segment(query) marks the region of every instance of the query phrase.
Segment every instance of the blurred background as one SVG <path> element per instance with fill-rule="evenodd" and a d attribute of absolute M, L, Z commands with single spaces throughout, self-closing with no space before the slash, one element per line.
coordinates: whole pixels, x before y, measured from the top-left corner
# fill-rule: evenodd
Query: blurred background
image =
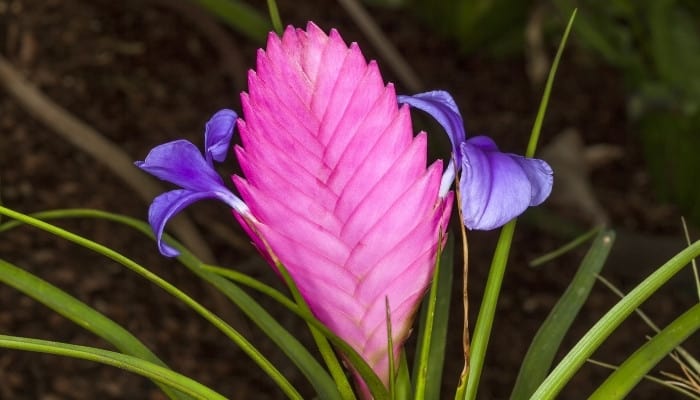
<path fill-rule="evenodd" d="M 523 154 L 551 61 L 573 7 L 579 12 L 555 82 L 538 154 L 549 161 L 555 169 L 555 192 L 543 208 L 526 213 L 518 227 L 480 392 L 482 399 L 507 398 L 530 339 L 570 280 L 583 253 L 579 250 L 535 270 L 527 262 L 601 223 L 618 230 L 618 241 L 603 274 L 625 291 L 684 246 L 681 216 L 687 217 L 692 237 L 698 238 L 700 207 L 700 3 L 692 0 L 552 0 L 532 1 L 484 0 L 293 0 L 278 1 L 283 23 L 302 27 L 311 20 L 327 31 L 336 27 L 347 41 L 357 41 L 368 59 L 377 59 L 386 81 L 395 82 L 399 94 L 444 88 L 452 93 L 461 109 L 469 135 L 487 134 L 495 138 L 503 150 Z M 254 67 L 256 49 L 263 46 L 270 27 L 265 2 L 256 0 L 0 0 L 0 203 L 25 213 L 60 208 L 95 208 L 145 219 L 150 199 L 142 176 L 129 162 L 143 158 L 154 145 L 181 137 L 201 144 L 204 121 L 221 108 L 239 109 L 239 93 L 246 89 L 246 70 Z M 33 272 L 77 296 L 129 328 L 175 368 L 233 398 L 279 399 L 283 394 L 217 331 L 158 289 L 103 258 L 35 230 L 23 228 L 0 235 L 0 256 Z M 0 350 L 0 399 L 164 399 L 150 382 L 116 369 L 57 357 Z M 160 256 L 153 243 L 127 229 L 104 222 L 81 220 L 60 223 L 138 260 L 218 312 L 247 334 L 296 384 L 310 392 L 301 375 L 249 322 L 179 265 Z M 262 261 L 222 204 L 202 203 L 186 212 L 204 251 L 221 264 L 277 284 L 277 278 Z M 0 286 L 0 332 L 105 347 L 88 333 L 7 287 Z M 663 326 L 698 300 L 690 271 L 685 271 L 644 306 L 656 323 Z M 497 233 L 470 233 L 470 309 L 477 310 Z M 652 331 L 633 316 L 594 357 L 613 364 L 623 361 Z M 597 285 L 564 346 L 571 346 L 617 299 L 605 287 Z M 588 364 L 576 377 L 561 398 L 582 400 L 610 371 Z M 631 399 L 674 398 L 668 390 L 646 381 L 631 395 Z M 416 127 L 433 133 L 435 157 L 447 155 L 438 127 L 416 115 Z M 461 365 L 461 359 L 448 360 L 445 389 L 453 391 Z M 455 298 L 452 345 L 460 350 L 460 300 Z M 303 324 L 279 309 L 280 319 L 307 340 Z M 225 176 L 237 171 L 232 159 L 220 169 Z M 661 369 L 679 374 L 680 367 L 669 361 Z M 700 355 L 697 337 L 689 339 L 688 348 Z"/>

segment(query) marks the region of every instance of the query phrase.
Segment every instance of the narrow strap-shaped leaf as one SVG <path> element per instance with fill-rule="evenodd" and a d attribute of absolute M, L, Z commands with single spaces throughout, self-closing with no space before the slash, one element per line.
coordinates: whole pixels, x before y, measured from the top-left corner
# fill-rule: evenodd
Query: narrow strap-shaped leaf
<path fill-rule="evenodd" d="M 536 258 L 528 264 L 532 267 L 537 267 L 553 260 L 571 251 L 575 248 L 599 234 L 603 227 L 596 227 L 583 234 L 578 236 L 569 242 L 557 249 Z"/>
<path fill-rule="evenodd" d="M 449 235 L 445 248 L 436 261 L 435 275 L 427 298 L 424 302 L 421 311 L 417 348 L 415 352 L 418 356 L 413 371 L 413 380 L 415 384 L 415 399 L 439 400 L 444 362 L 446 339 L 447 335 L 454 268 L 454 237 Z"/>
<path fill-rule="evenodd" d="M 168 293 L 182 302 L 196 312 L 223 333 L 244 351 L 278 386 L 289 398 L 301 399 L 301 396 L 281 372 L 246 339 L 240 333 L 219 317 L 175 286 L 127 257 L 107 247 L 54 225 L 9 209 L 0 205 L 0 213 L 9 217 L 50 233 L 86 248 L 113 260 L 126 267 L 160 287 Z"/>
<path fill-rule="evenodd" d="M 527 400 L 546 377 L 550 369 L 555 356 L 564 337 L 587 298 L 596 281 L 596 277 L 606 261 L 614 240 L 614 233 L 610 231 L 601 231 L 597 236 L 565 292 L 557 302 L 533 339 L 523 361 L 510 400 Z"/>
<path fill-rule="evenodd" d="M 662 386 L 670 390 L 686 396 L 690 399 L 696 400 L 700 400 L 700 396 L 689 389 L 693 388 L 689 386 L 686 386 L 680 382 L 674 381 L 674 377 L 670 375 L 666 375 L 668 379 L 664 379 L 649 375 L 645 375 L 644 379 Z M 608 369 L 613 371 L 617 370 L 618 366 L 611 364 L 592 359 L 589 359 L 588 362 L 594 365 Z"/>
<path fill-rule="evenodd" d="M 177 258 L 194 273 L 215 287 L 244 312 L 290 359 L 299 369 L 312 385 L 321 399 L 343 399 L 333 380 L 328 373 L 299 341 L 286 330 L 282 325 L 239 286 L 217 274 L 199 267 L 203 263 L 192 254 L 171 238 L 167 238 L 169 242 L 174 244 L 182 254 Z M 130 220 L 126 223 L 148 235 L 148 226 L 139 220 Z M 295 303 L 291 303 L 292 311 L 303 314 Z"/>
<path fill-rule="evenodd" d="M 486 285 L 484 298 L 476 322 L 471 349 L 471 354 L 469 374 L 466 380 L 461 381 L 456 394 L 456 399 L 465 399 L 472 400 L 476 398 L 479 383 L 494 318 L 496 306 L 498 299 L 516 223 L 515 219 L 503 227 L 499 238 Z M 576 14 L 575 9 L 570 18 L 561 40 L 557 53 L 549 72 L 544 91 L 533 126 L 525 155 L 527 157 L 533 157 L 536 150 L 555 75 Z"/>
<path fill-rule="evenodd" d="M 377 376 L 362 358 L 350 345 L 334 334 L 317 319 L 313 315 L 309 310 L 305 310 L 278 291 L 252 278 L 243 278 L 242 274 L 238 273 L 218 267 L 209 266 L 205 266 L 202 270 L 212 271 L 216 274 L 245 285 L 266 294 L 294 313 L 301 318 L 322 335 L 329 340 L 345 354 L 361 376 L 368 382 L 368 386 L 374 389 L 378 393 L 374 396 L 388 396 L 388 392 L 384 389 L 383 385 Z M 185 252 L 186 257 L 192 256 L 179 246 L 178 248 Z M 403 362 L 403 368 L 407 368 L 405 360 Z M 239 305 L 242 309 L 246 312 L 242 305 Z M 322 372 L 328 376 L 324 369 Z M 224 290 L 220 288 L 224 294 Z M 176 247 L 181 245 L 177 244 Z"/>
<path fill-rule="evenodd" d="M 396 393 L 396 369 L 394 351 L 393 339 L 391 323 L 391 310 L 388 297 L 385 297 L 386 322 L 387 338 L 387 349 L 389 365 L 389 395 L 391 400 L 398 400 Z"/>
<path fill-rule="evenodd" d="M 640 283 L 602 317 L 598 321 L 577 343 L 559 363 L 540 386 L 531 398 L 536 399 L 554 399 L 570 379 L 610 334 L 636 309 L 665 283 L 692 260 L 700 255 L 700 241 L 697 241 L 676 255 Z"/>
<path fill-rule="evenodd" d="M 164 367 L 136 357 L 102 349 L 51 341 L 4 335 L 0 335 L 0 347 L 5 348 L 44 353 L 92 361 L 112 366 L 138 374 L 171 387 L 196 399 L 207 400 L 227 400 L 224 396 L 205 386 L 185 376 Z"/>
<path fill-rule="evenodd" d="M 396 398 L 399 400 L 408 400 L 413 398 L 411 379 L 407 358 L 404 348 L 401 352 L 396 382 Z"/>
<path fill-rule="evenodd" d="M 456 395 L 456 399 L 475 399 L 490 337 L 500 290 L 504 275 L 516 224 L 516 219 L 505 225 L 501 231 L 489 272 L 483 298 L 478 315 L 474 330 L 471 346 L 470 370 L 467 379 L 460 382 Z"/>
<path fill-rule="evenodd" d="M 611 400 L 624 398 L 655 365 L 689 336 L 700 328 L 700 303 L 698 303 L 675 320 L 636 351 L 605 380 L 592 395 L 588 400 Z"/>
<path fill-rule="evenodd" d="M 527 149 L 525 155 L 527 157 L 533 157 L 536 150 L 545 114 L 548 104 L 555 76 L 574 21 L 578 10 L 574 9 L 570 17 L 561 40 L 556 54 L 549 72 L 545 86 L 544 92 L 541 100 L 531 134 Z"/>
<path fill-rule="evenodd" d="M 678 346 L 675 350 L 680 360 L 687 365 L 690 371 L 695 371 L 695 376 L 697 381 L 700 381 L 700 376 L 696 375 L 700 373 L 700 362 L 681 346 Z M 661 330 L 641 308 L 635 309 L 635 313 L 652 329 L 657 333 Z M 602 276 L 598 276 L 598 280 L 601 282 L 620 298 L 624 298 L 625 294 L 611 282 Z M 695 266 L 695 258 L 691 263 L 694 268 Z M 688 245 L 690 245 L 690 240 L 688 240 Z"/>
<path fill-rule="evenodd" d="M 94 309 L 46 281 L 0 258 L 0 281 L 14 288 L 28 296 L 42 303 L 54 311 L 103 339 L 125 354 L 140 358 L 168 369 L 168 366 L 154 354 L 139 340 L 123 327 Z M 191 398 L 182 393 L 173 391 L 169 386 L 157 383 L 168 397 L 175 399 L 186 399 Z"/>
<path fill-rule="evenodd" d="M 267 284 L 246 274 L 230 269 L 218 266 L 208 265 L 202 265 L 200 268 L 204 270 L 209 271 L 226 278 L 238 284 L 240 284 L 255 290 L 266 295 L 297 315 L 301 315 L 301 311 L 299 307 L 295 302 L 278 290 Z"/>
<path fill-rule="evenodd" d="M 169 243 L 173 243 L 179 249 L 181 254 L 178 258 L 180 262 L 198 276 L 219 290 L 246 314 L 291 360 L 308 380 L 322 399 L 341 399 L 340 395 L 333 381 L 327 372 L 300 342 L 283 327 L 272 316 L 241 288 L 234 283 L 216 274 L 201 268 L 204 264 L 191 253 L 166 234 L 165 236 Z M 154 236 L 149 225 L 142 221 L 125 216 L 99 210 L 85 209 L 67 209 L 37 213 L 32 216 L 41 219 L 70 218 L 91 218 L 107 220 L 127 226 L 143 234 L 153 240 Z M 21 222 L 12 220 L 0 225 L 0 232 L 21 224 Z"/>
<path fill-rule="evenodd" d="M 281 35 L 283 32 L 283 26 L 279 12 L 279 10 L 275 0 L 267 0 L 268 10 L 269 10 L 270 18 L 272 25 L 277 34 Z"/>

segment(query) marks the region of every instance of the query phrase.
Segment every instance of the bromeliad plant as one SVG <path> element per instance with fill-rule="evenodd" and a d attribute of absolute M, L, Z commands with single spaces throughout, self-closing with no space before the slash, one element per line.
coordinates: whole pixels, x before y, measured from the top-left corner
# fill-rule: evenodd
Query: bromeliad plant
<path fill-rule="evenodd" d="M 433 275 L 436 257 L 444 242 L 453 199 L 450 187 L 460 170 L 461 211 L 468 229 L 496 229 L 524 211 L 528 206 L 542 203 L 552 189 L 552 171 L 544 161 L 501 153 L 487 136 L 467 139 L 458 109 L 449 93 L 437 91 L 397 99 L 392 85 L 385 85 L 375 62 L 367 63 L 356 43 L 348 47 L 335 29 L 327 35 L 311 22 L 305 30 L 289 27 L 281 37 L 271 33 L 266 50 L 258 52 L 257 69 L 248 73 L 249 93 L 242 93 L 243 118 L 239 119 L 233 111 L 221 110 L 207 123 L 203 155 L 191 142 L 179 140 L 156 147 L 138 166 L 157 177 L 182 187 L 155 198 L 148 214 L 162 253 L 171 257 L 178 253 L 161 240 L 166 221 L 187 205 L 204 198 L 215 198 L 226 202 L 263 256 L 278 270 L 285 270 L 316 318 L 358 352 L 387 387 L 392 363 L 398 364 L 401 348 L 411 329 L 413 317 Z M 426 168 L 427 145 L 425 132 L 414 137 L 408 106 L 399 107 L 400 101 L 430 113 L 443 125 L 453 145 L 452 159 L 444 172 L 441 160 Z M 240 198 L 227 189 L 213 167 L 213 161 L 224 161 L 235 126 L 240 132 L 242 144 L 234 149 L 244 176 L 233 176 Z M 364 397 L 370 398 L 358 376 Z"/>
<path fill-rule="evenodd" d="M 467 139 L 458 106 L 447 92 L 437 91 L 397 97 L 391 84 L 385 84 L 375 61 L 367 62 L 356 44 L 347 45 L 335 29 L 327 34 L 311 22 L 305 29 L 288 27 L 281 36 L 271 33 L 265 50 L 259 50 L 256 69 L 248 73 L 248 92 L 242 94 L 242 118 L 229 109 L 219 111 L 206 123 L 203 152 L 187 140 L 178 140 L 155 147 L 137 167 L 178 187 L 155 198 L 149 210 L 149 222 L 160 253 L 180 261 L 235 302 L 299 367 L 322 399 L 439 399 L 452 271 L 449 225 L 453 202 L 457 199 L 460 226 L 475 230 L 490 230 L 504 226 L 474 334 L 471 351 L 465 336 L 465 368 L 455 398 L 475 398 L 516 216 L 547 199 L 552 187 L 552 170 L 544 161 L 532 158 L 551 82 L 551 78 L 526 157 L 500 152 L 494 142 L 484 135 Z M 120 353 L 0 335 L 0 346 L 85 358 L 129 369 L 155 380 L 170 398 L 223 399 L 221 395 L 172 371 L 135 338 L 107 318 L 45 282 L 0 259 L 0 279 L 34 297 L 113 343 Z M 226 203 L 259 252 L 287 284 L 293 299 L 234 271 L 206 265 L 163 232 L 168 220 L 189 205 L 202 199 L 217 199 Z M 698 243 L 664 266 L 645 288 L 626 296 L 617 310 L 548 376 L 552 357 L 533 342 L 535 363 L 525 361 L 512 398 L 553 398 L 595 347 L 632 309 L 698 252 Z M 289 398 L 303 398 L 283 375 L 240 334 L 190 297 L 124 256 L 47 223 L 0 207 L 2 214 L 55 233 L 107 255 L 167 290 L 216 326 L 245 351 L 272 378 Z M 234 282 L 242 283 L 271 296 L 307 321 L 326 367 L 322 365 Z M 574 317 L 601 266 L 612 240 L 610 233 L 601 233 L 588 260 L 555 311 Z M 432 115 L 444 129 L 452 144 L 451 159 L 428 164 L 426 133 L 413 134 L 410 106 Z M 213 166 L 226 160 L 236 130 L 242 143 L 233 148 L 242 173 L 233 177 L 235 192 L 228 188 Z M 411 378 L 404 346 L 426 293 L 419 329 L 419 344 Z M 70 215 L 97 216 L 124 223 L 148 233 L 145 224 L 123 217 L 87 211 L 70 211 L 39 216 L 45 218 Z M 567 327 L 560 322 L 540 333 L 549 344 L 561 339 Z M 697 313 L 695 309 L 682 320 L 687 334 L 699 324 L 688 323 Z M 683 339 L 677 334 L 665 344 Z"/>

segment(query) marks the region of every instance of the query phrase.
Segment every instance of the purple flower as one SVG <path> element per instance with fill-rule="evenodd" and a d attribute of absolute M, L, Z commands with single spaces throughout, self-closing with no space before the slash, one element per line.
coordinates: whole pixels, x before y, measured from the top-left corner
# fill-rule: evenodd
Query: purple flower
<path fill-rule="evenodd" d="M 327 35 L 311 22 L 305 30 L 289 27 L 281 38 L 270 33 L 266 49 L 258 52 L 256 69 L 248 73 L 248 92 L 241 95 L 244 118 L 236 120 L 242 144 L 234 149 L 243 174 L 232 178 L 241 198 L 231 194 L 214 171 L 211 160 L 223 161 L 236 118 L 232 111 L 223 111 L 208 122 L 204 157 L 190 142 L 178 141 L 156 147 L 139 167 L 182 188 L 157 197 L 151 208 L 150 221 L 160 240 L 165 222 L 188 204 L 199 199 L 213 197 L 225 201 L 267 261 L 278 260 L 286 267 L 316 317 L 357 350 L 385 383 L 389 382 L 386 306 L 389 302 L 395 360 L 410 332 L 413 317 L 433 275 L 435 259 L 445 237 L 453 198 L 452 193 L 440 190 L 443 168 L 440 160 L 427 167 L 427 141 L 424 132 L 414 136 L 408 106 L 399 108 L 393 85 L 385 85 L 375 62 L 367 62 L 356 44 L 347 45 L 334 29 Z M 161 243 L 161 252 L 170 256 L 174 251 Z M 356 376 L 361 392 L 364 385 Z"/>
<path fill-rule="evenodd" d="M 200 200 L 211 198 L 221 200 L 237 212 L 244 215 L 249 213 L 248 207 L 226 187 L 213 166 L 213 160 L 220 162 L 225 161 L 238 114 L 230 110 L 221 110 L 212 117 L 206 125 L 205 136 L 205 156 L 200 152 L 195 145 L 186 140 L 177 140 L 160 145 L 151 150 L 144 161 L 135 162 L 138 167 L 162 180 L 172 183 L 183 188 L 167 192 L 155 198 L 149 209 L 149 222 L 155 233 L 160 251 L 163 255 L 171 257 L 179 255 L 178 251 L 162 241 L 162 235 L 167 221 L 187 206 Z"/>
<path fill-rule="evenodd" d="M 459 183 L 463 221 L 467 228 L 478 230 L 489 230 L 498 228 L 524 212 L 528 207 L 541 204 L 551 193 L 553 181 L 552 170 L 546 162 L 539 159 L 527 158 L 513 154 L 500 152 L 493 140 L 485 136 L 478 136 L 465 140 L 465 134 L 462 118 L 456 105 L 450 94 L 444 91 L 434 91 L 411 96 L 399 96 L 398 100 L 426 112 L 432 116 L 442 125 L 449 137 L 453 148 L 453 160 L 444 174 L 440 189 L 441 193 L 447 192 L 455 177 L 455 173 L 461 171 Z"/>

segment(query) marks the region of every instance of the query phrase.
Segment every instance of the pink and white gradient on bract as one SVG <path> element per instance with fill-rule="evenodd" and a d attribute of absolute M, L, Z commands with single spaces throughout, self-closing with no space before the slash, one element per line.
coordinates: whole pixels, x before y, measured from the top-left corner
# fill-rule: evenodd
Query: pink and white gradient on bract
<path fill-rule="evenodd" d="M 270 250 L 288 270 L 316 317 L 357 350 L 386 384 L 389 379 L 385 299 L 389 301 L 395 356 L 408 337 L 415 312 L 432 278 L 439 238 L 444 236 L 452 204 L 452 192 L 441 198 L 438 193 L 443 169 L 441 160 L 427 166 L 427 146 L 425 132 L 414 137 L 408 106 L 398 107 L 393 84 L 385 85 L 375 61 L 367 62 L 356 44 L 347 45 L 334 29 L 328 35 L 310 22 L 305 30 L 288 27 L 282 37 L 270 33 L 266 50 L 258 50 L 256 70 L 251 70 L 248 77 L 249 91 L 242 94 L 243 116 L 238 122 L 242 145 L 234 148 L 243 174 L 232 178 L 253 218 L 236 215 L 263 254 L 271 261 Z"/>

